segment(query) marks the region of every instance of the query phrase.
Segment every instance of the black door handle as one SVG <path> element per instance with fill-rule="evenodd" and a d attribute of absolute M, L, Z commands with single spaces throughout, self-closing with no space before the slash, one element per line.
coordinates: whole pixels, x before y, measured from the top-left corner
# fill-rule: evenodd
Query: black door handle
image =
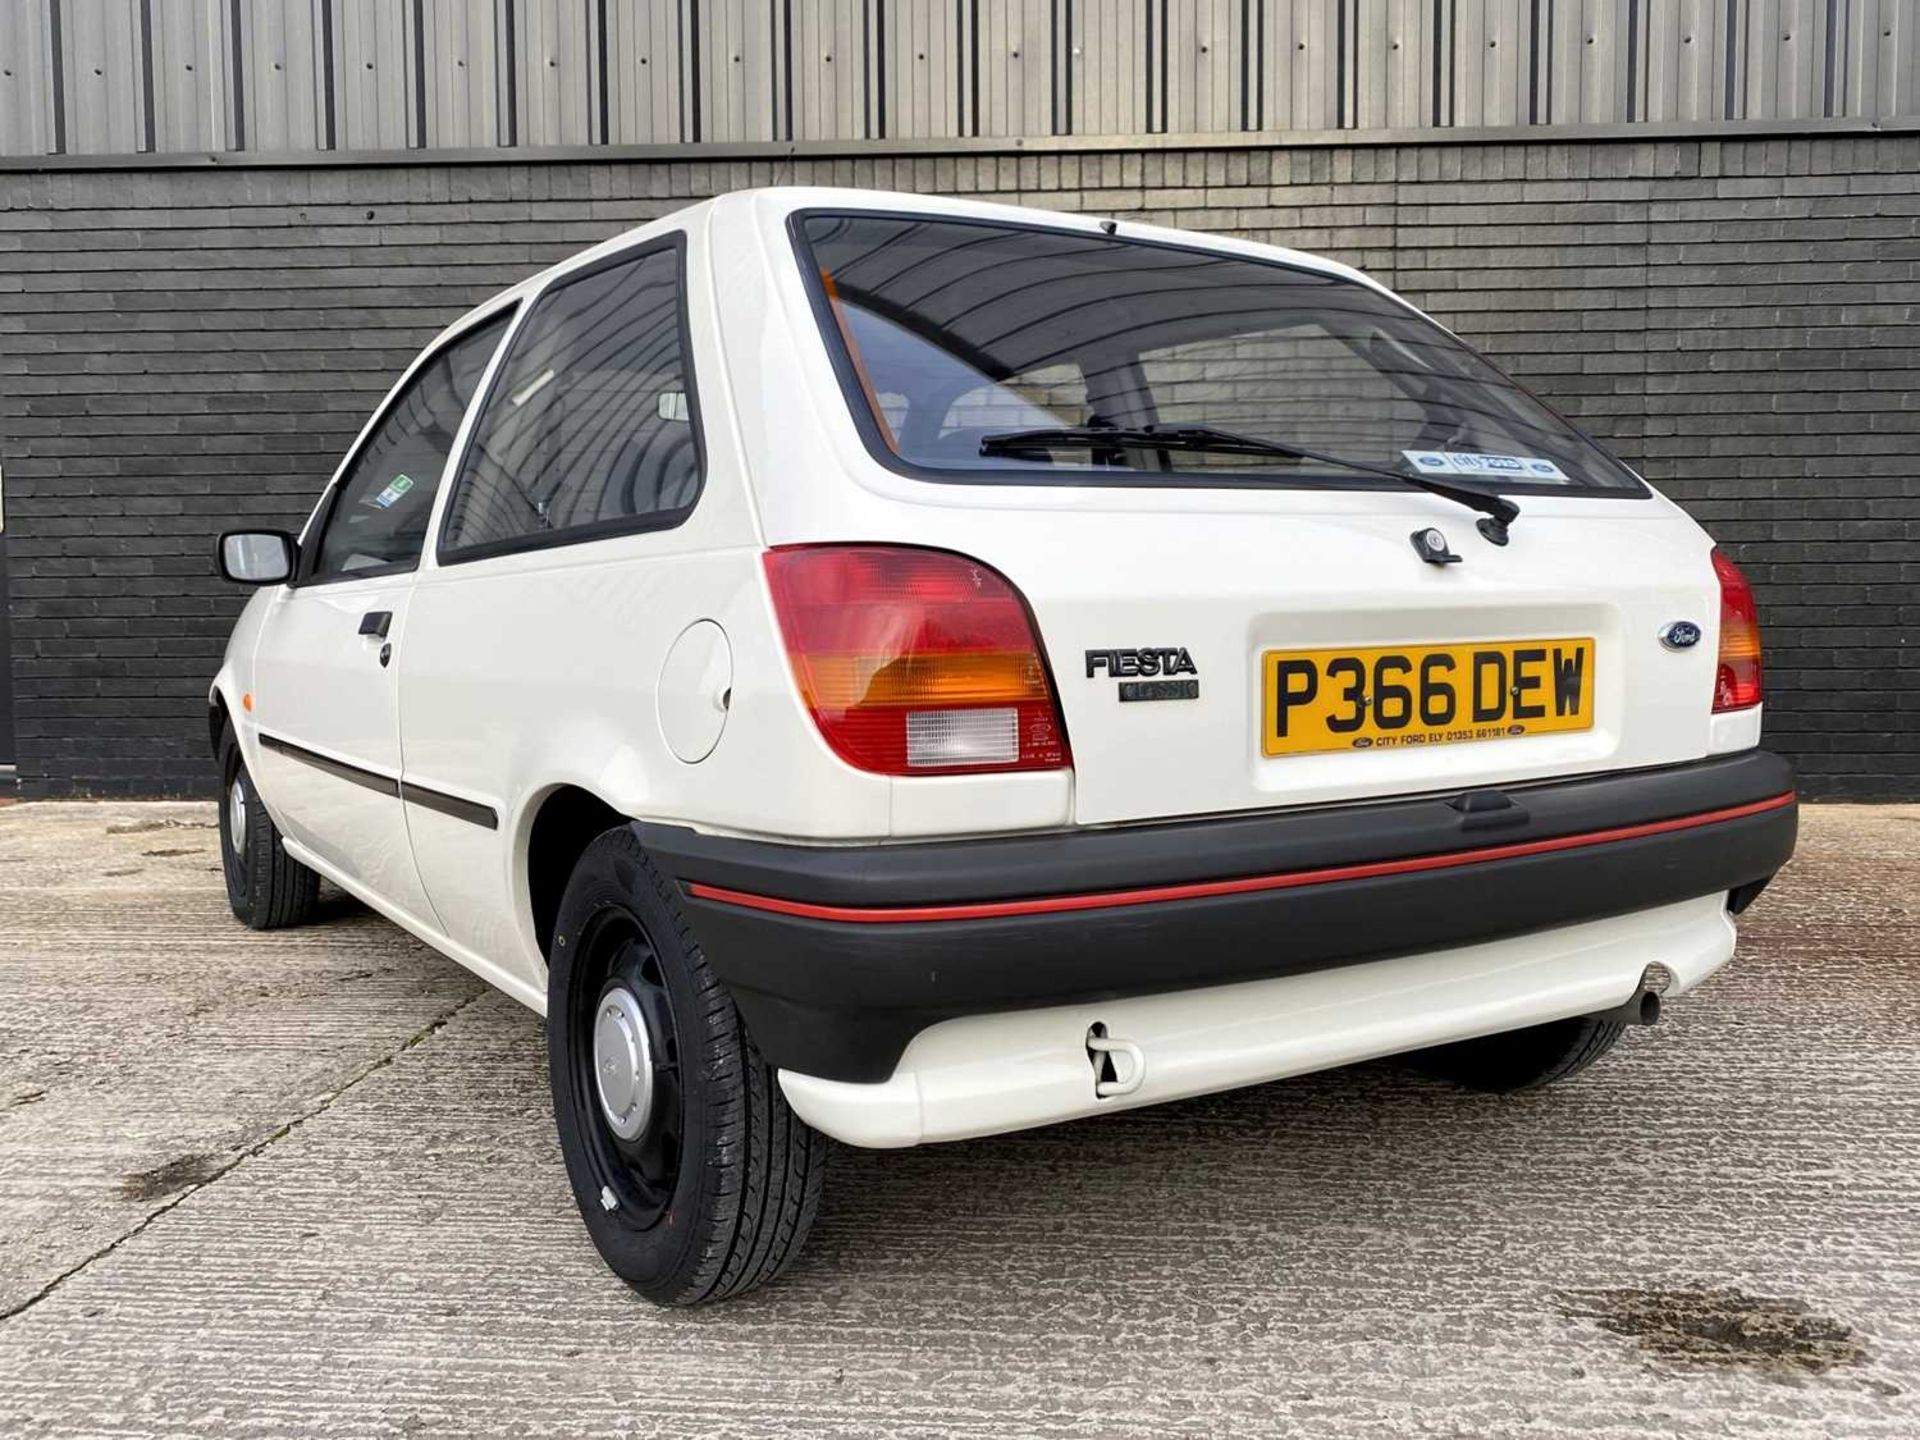
<path fill-rule="evenodd" d="M 392 619 L 392 611 L 371 611 L 361 617 L 358 633 L 362 636 L 375 636 L 383 639 L 387 637 Z"/>

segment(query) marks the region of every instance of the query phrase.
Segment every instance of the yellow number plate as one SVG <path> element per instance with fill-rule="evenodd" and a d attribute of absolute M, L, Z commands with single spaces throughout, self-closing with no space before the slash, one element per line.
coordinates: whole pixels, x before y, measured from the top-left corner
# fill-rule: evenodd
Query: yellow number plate
<path fill-rule="evenodd" d="M 1408 748 L 1588 729 L 1593 725 L 1594 641 L 1589 637 L 1431 646 L 1273 651 L 1263 653 L 1263 753 L 1268 756 L 1347 750 Z"/>

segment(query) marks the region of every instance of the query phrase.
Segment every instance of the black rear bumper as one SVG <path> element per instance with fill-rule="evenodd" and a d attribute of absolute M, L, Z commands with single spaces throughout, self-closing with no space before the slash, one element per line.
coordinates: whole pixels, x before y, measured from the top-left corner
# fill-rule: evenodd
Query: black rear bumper
<path fill-rule="evenodd" d="M 780 1067 L 842 1081 L 884 1081 L 914 1033 L 952 1016 L 1177 990 L 1263 978 L 1481 941 L 1727 892 L 1743 906 L 1791 855 L 1797 828 L 1791 769 L 1782 758 L 1760 751 L 1684 765 L 1492 791 L 1299 811 L 987 839 L 846 847 L 789 845 L 703 835 L 681 827 L 638 823 L 647 850 L 680 887 L 692 926 L 716 972 L 728 983 L 763 1054 Z"/>

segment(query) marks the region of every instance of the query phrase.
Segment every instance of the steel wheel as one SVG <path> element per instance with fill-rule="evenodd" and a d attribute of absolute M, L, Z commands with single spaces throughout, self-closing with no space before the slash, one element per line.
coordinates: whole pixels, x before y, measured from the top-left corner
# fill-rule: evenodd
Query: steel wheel
<path fill-rule="evenodd" d="M 225 785 L 225 799 L 219 811 L 220 829 L 223 841 L 222 862 L 234 915 L 253 924 L 255 887 L 253 881 L 254 842 L 248 824 L 251 807 L 249 793 L 250 781 L 236 744 L 229 741 L 223 748 L 222 768 Z"/>
<path fill-rule="evenodd" d="M 230 849 L 238 856 L 244 856 L 247 831 L 247 803 L 244 784 L 240 774 L 236 772 L 231 781 L 228 794 L 227 837 Z"/>
<path fill-rule="evenodd" d="M 680 1175 L 684 1121 L 679 1048 L 674 1013 L 660 959 L 636 916 L 620 907 L 610 907 L 596 916 L 579 942 L 584 981 L 576 992 L 581 1001 L 572 1016 L 577 1106 L 596 1117 L 588 1147 L 602 1208 L 630 1227 L 644 1229 L 656 1224 L 672 1200 Z"/>

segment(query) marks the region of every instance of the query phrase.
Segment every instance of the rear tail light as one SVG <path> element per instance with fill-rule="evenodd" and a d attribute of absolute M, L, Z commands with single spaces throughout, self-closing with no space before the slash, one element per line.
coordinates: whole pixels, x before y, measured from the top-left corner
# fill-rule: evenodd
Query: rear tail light
<path fill-rule="evenodd" d="M 1716 713 L 1744 709 L 1759 704 L 1762 698 L 1762 654 L 1756 604 L 1750 585 L 1735 563 L 1716 548 L 1711 558 L 1719 582 L 1721 599 L 1719 648 L 1713 708 Z"/>
<path fill-rule="evenodd" d="M 879 545 L 818 545 L 775 548 L 764 555 L 772 599 L 799 690 L 826 742 L 847 762 L 863 770 L 892 775 L 952 774 L 1063 768 L 1071 761 L 1052 686 L 1027 604 L 1006 579 L 983 563 L 943 551 Z"/>

